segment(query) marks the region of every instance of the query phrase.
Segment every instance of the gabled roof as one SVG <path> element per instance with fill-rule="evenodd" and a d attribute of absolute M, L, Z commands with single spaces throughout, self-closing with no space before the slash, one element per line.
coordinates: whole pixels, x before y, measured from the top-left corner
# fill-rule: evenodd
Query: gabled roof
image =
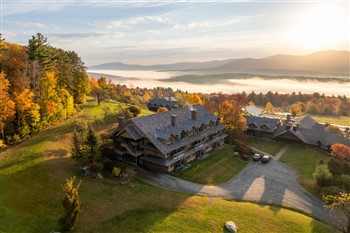
<path fill-rule="evenodd" d="M 222 123 L 218 122 L 218 118 L 209 112 L 201 105 L 194 105 L 193 107 L 187 108 L 174 109 L 169 111 L 131 119 L 129 120 L 130 124 L 134 127 L 134 131 L 129 129 L 129 134 L 131 131 L 136 139 L 137 137 L 136 133 L 141 136 L 147 137 L 157 149 L 163 153 L 167 153 L 182 146 L 195 141 L 220 130 L 223 130 L 225 127 Z M 190 131 L 193 127 L 198 128 L 203 124 L 205 125 L 209 125 L 211 121 L 214 122 L 213 126 L 202 132 L 197 133 L 194 135 L 169 145 L 165 145 L 160 139 L 167 139 L 170 135 L 179 136 L 182 131 Z M 177 122 L 177 126 L 171 126 L 171 116 L 176 114 Z M 193 120 L 191 110 L 197 110 L 197 120 Z M 118 128 L 116 132 L 121 132 Z M 126 129 L 130 127 L 126 125 Z"/>
<path fill-rule="evenodd" d="M 261 115 L 261 111 L 262 112 L 260 109 L 253 105 L 248 106 L 244 107 L 246 111 L 247 111 L 253 116 L 257 116 Z"/>
<path fill-rule="evenodd" d="M 125 130 L 132 136 L 134 140 L 138 140 L 143 137 L 136 131 L 136 130 L 133 125 L 131 125 L 125 128 Z"/>
<path fill-rule="evenodd" d="M 253 125 L 257 127 L 253 129 L 256 130 L 273 133 L 274 132 L 275 132 L 277 126 L 280 122 L 280 119 L 262 117 L 252 116 L 244 116 L 246 119 L 246 125 L 251 126 L 249 125 Z"/>
<path fill-rule="evenodd" d="M 293 126 L 296 126 L 301 129 L 301 128 L 308 129 L 314 129 L 318 128 L 320 129 L 324 129 L 324 125 L 320 124 L 316 121 L 310 116 L 308 115 L 306 115 L 302 117 L 298 117 L 296 121 L 293 124 Z"/>
<path fill-rule="evenodd" d="M 148 106 L 153 107 L 169 107 L 171 108 L 176 106 L 177 105 L 177 101 L 174 99 L 170 98 L 166 99 L 162 98 L 154 98 L 156 99 L 151 99 L 148 104 Z"/>
<path fill-rule="evenodd" d="M 309 115 L 307 115 L 298 118 L 295 122 L 293 122 L 292 126 L 288 129 L 286 125 L 280 126 L 276 131 L 273 138 L 276 138 L 286 133 L 286 132 L 290 132 L 293 134 L 305 143 L 312 145 L 316 145 L 320 143 L 324 146 L 328 146 L 336 143 L 340 143 L 345 145 L 350 146 L 350 139 L 341 136 L 334 133 L 328 131 L 323 124 L 321 124 L 316 121 Z"/>

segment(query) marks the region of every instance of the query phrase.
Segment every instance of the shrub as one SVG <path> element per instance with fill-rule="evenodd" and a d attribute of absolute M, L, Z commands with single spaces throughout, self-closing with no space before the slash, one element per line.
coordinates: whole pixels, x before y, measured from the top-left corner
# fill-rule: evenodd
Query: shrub
<path fill-rule="evenodd" d="M 112 171 L 112 176 L 117 177 L 120 175 L 121 171 L 121 169 L 117 167 L 114 167 Z"/>
<path fill-rule="evenodd" d="M 128 108 L 128 109 L 133 115 L 133 117 L 135 117 L 139 114 L 141 113 L 141 107 L 137 105 L 133 105 Z"/>
<path fill-rule="evenodd" d="M 240 155 L 241 159 L 245 161 L 247 161 L 251 158 L 247 155 L 245 154 L 241 154 L 243 155 Z"/>
<path fill-rule="evenodd" d="M 19 135 L 17 134 L 16 134 L 12 136 L 8 136 L 7 135 L 6 140 L 9 145 L 19 144 L 17 143 L 21 142 L 21 139 Z"/>
<path fill-rule="evenodd" d="M 326 187 L 322 187 L 320 190 L 320 192 L 322 196 L 327 195 L 336 195 L 341 192 L 343 192 L 345 191 L 339 188 L 340 187 L 332 186 L 328 186 Z"/>
<path fill-rule="evenodd" d="M 345 163 L 344 162 L 342 159 L 336 158 L 332 158 L 327 161 L 330 172 L 334 175 L 338 175 L 345 174 L 350 175 L 350 168 L 349 164 Z"/>
<path fill-rule="evenodd" d="M 5 145 L 5 144 L 3 140 L 1 138 L 0 141 L 0 149 L 6 146 Z"/>
<path fill-rule="evenodd" d="M 90 170 L 94 172 L 100 172 L 103 168 L 103 164 L 100 162 L 93 161 L 90 165 Z"/>
<path fill-rule="evenodd" d="M 336 176 L 333 182 L 331 183 L 338 187 L 348 192 L 350 192 L 350 176 L 348 175 L 343 175 L 339 176 Z"/>
<path fill-rule="evenodd" d="M 328 185 L 329 185 L 333 177 L 332 176 L 331 172 L 330 172 L 327 164 L 318 164 L 316 168 L 314 174 L 313 172 L 313 177 L 316 181 L 319 186 L 324 187 Z"/>
<path fill-rule="evenodd" d="M 64 197 L 62 202 L 63 208 L 64 206 L 65 211 L 64 215 L 60 218 L 59 222 L 65 231 L 70 231 L 75 225 L 78 216 L 81 211 L 80 208 L 80 199 L 78 191 L 80 184 L 80 183 L 76 186 L 74 186 L 75 177 L 66 180 L 66 182 L 63 186 L 64 193 Z"/>

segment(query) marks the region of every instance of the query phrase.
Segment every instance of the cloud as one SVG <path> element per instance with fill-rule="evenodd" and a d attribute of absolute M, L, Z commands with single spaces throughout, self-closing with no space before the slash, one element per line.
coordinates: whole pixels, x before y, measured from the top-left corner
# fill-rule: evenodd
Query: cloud
<path fill-rule="evenodd" d="M 146 32 L 153 34 L 157 34 L 158 35 L 162 33 L 159 31 L 153 30 L 149 30 Z"/>
<path fill-rule="evenodd" d="M 173 28 L 179 30 L 184 30 L 200 28 L 214 28 L 228 26 L 244 21 L 265 16 L 265 14 L 258 14 L 260 15 L 248 16 L 240 16 L 227 21 L 217 22 L 192 22 L 184 24 L 180 24 L 178 23 L 174 24 Z"/>
<path fill-rule="evenodd" d="M 171 23 L 171 21 L 167 18 L 166 18 L 159 16 L 143 16 L 141 17 L 136 17 L 132 18 L 122 21 L 111 21 L 107 22 L 97 21 L 90 23 L 88 23 L 88 25 L 93 26 L 99 28 L 113 29 L 116 28 L 129 28 L 129 29 L 138 24 L 145 23 L 149 23 L 149 22 L 162 24 L 167 23 Z"/>
<path fill-rule="evenodd" d="M 22 21 L 9 21 L 3 20 L 3 23 L 6 24 L 10 24 L 21 27 L 39 28 L 45 28 L 45 25 L 41 23 L 30 22 Z"/>
<path fill-rule="evenodd" d="M 56 11 L 60 11 L 69 6 L 73 4 L 73 2 L 63 1 L 65 2 L 49 1 L 48 2 L 44 1 L 40 2 L 36 1 L 31 1 L 19 2 L 21 1 L 13 2 L 8 1 L 6 2 L 2 2 L 2 10 L 1 14 L 4 16 L 16 14 L 20 14 L 34 12 L 41 12 Z"/>
<path fill-rule="evenodd" d="M 81 33 L 60 33 L 48 34 L 48 36 L 65 39 L 70 39 L 91 38 L 109 37 L 116 38 L 120 38 L 125 36 L 125 34 L 124 33 L 114 32 L 115 33 L 107 32 L 85 32 Z"/>

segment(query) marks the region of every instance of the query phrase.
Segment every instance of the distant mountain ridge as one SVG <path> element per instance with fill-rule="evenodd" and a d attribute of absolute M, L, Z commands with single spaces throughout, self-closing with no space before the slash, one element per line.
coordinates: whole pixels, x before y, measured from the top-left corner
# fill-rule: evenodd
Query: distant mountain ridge
<path fill-rule="evenodd" d="M 100 65 L 90 66 L 89 69 L 94 70 L 157 70 L 161 71 L 172 70 L 180 71 L 187 70 L 194 70 L 201 69 L 214 68 L 218 66 L 223 65 L 227 63 L 233 59 L 229 59 L 227 60 L 216 60 L 205 62 L 183 62 L 171 64 L 162 64 L 145 66 L 145 65 L 130 64 L 120 63 L 122 62 L 105 63 Z"/>
<path fill-rule="evenodd" d="M 321 51 L 306 55 L 299 56 L 293 55 L 276 55 L 258 59 L 250 58 L 235 59 L 219 60 L 203 62 L 184 62 L 172 64 L 156 65 L 145 66 L 141 65 L 132 65 L 126 64 L 119 62 L 109 63 L 88 67 L 92 70 L 153 70 L 164 71 L 168 70 L 181 71 L 201 71 L 211 73 L 248 73 L 271 74 L 279 74 L 283 73 L 294 74 L 309 74 L 316 73 L 339 74 L 350 74 L 350 51 L 340 51 L 328 50 L 326 51 Z"/>

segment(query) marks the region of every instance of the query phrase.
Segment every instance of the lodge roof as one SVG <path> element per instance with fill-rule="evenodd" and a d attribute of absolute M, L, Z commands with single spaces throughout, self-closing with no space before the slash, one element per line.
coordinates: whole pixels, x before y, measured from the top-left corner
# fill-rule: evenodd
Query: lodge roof
<path fill-rule="evenodd" d="M 163 153 L 167 153 L 182 146 L 200 139 L 225 128 L 223 124 L 218 121 L 218 117 L 213 115 L 209 112 L 201 105 L 195 105 L 190 107 L 175 109 L 169 111 L 131 119 L 129 120 L 129 124 L 123 125 L 128 133 L 136 140 L 142 137 L 142 136 L 148 138 L 157 149 Z M 193 128 L 199 128 L 203 126 L 206 129 L 191 136 L 185 138 L 174 143 L 167 145 L 160 140 L 168 139 L 170 135 L 181 137 L 181 133 L 189 131 Z M 171 125 L 171 116 L 176 116 L 177 123 L 175 127 Z M 196 120 L 192 120 L 192 110 L 196 111 L 197 116 Z M 120 133 L 121 129 L 117 129 L 116 134 Z"/>

